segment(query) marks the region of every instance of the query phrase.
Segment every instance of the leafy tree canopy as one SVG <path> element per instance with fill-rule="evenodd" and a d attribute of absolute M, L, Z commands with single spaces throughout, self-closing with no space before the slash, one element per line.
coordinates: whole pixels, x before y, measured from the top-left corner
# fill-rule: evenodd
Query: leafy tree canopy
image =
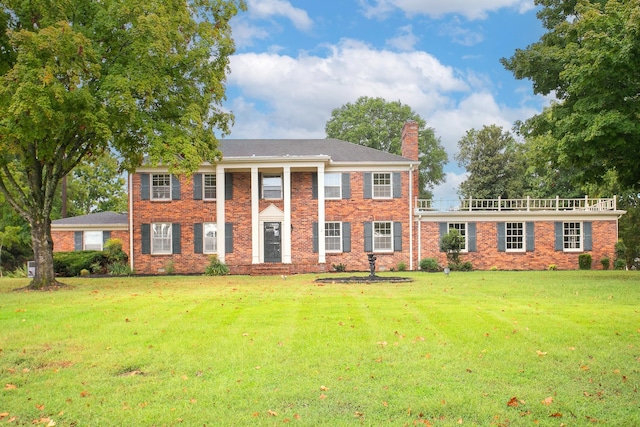
<path fill-rule="evenodd" d="M 0 9 L 0 188 L 7 201 L 30 223 L 37 273 L 31 286 L 42 287 L 54 283 L 50 230 L 50 218 L 55 192 L 61 179 L 86 157 L 99 156 L 109 148 L 120 154 L 122 168 L 132 170 L 140 164 L 145 154 L 152 164 L 162 162 L 175 171 L 191 172 L 205 160 L 213 162 L 220 157 L 213 130 L 228 134 L 232 116 L 220 108 L 225 96 L 225 82 L 229 56 L 235 51 L 229 21 L 244 5 L 243 0 L 106 0 L 100 1 L 70 0 L 59 2 L 44 0 L 4 0 Z"/>
<path fill-rule="evenodd" d="M 410 120 L 416 121 L 419 126 L 419 185 L 421 198 L 432 198 L 431 189 L 436 185 L 444 181 L 445 175 L 443 169 L 444 165 L 447 161 L 447 155 L 433 129 L 426 126 L 426 122 L 408 106 L 404 105 L 398 101 L 389 102 L 381 98 L 360 97 L 355 103 L 348 103 L 332 111 L 331 116 L 325 127 L 327 137 L 336 138 L 394 154 L 401 155 L 401 132 L 405 123 Z"/>
<path fill-rule="evenodd" d="M 640 67 L 640 0 L 537 0 L 536 4 L 543 6 L 538 15 L 548 31 L 540 40 L 524 49 L 518 49 L 511 58 L 500 60 L 518 79 L 529 78 L 536 93 L 547 95 L 553 93 L 557 99 L 548 109 L 530 119 L 523 128 L 527 136 L 548 136 L 557 142 L 557 163 L 566 168 L 575 168 L 574 182 L 601 182 L 608 171 L 615 171 L 621 184 L 627 188 L 638 188 L 640 184 L 640 114 L 640 79 L 637 74 Z"/>

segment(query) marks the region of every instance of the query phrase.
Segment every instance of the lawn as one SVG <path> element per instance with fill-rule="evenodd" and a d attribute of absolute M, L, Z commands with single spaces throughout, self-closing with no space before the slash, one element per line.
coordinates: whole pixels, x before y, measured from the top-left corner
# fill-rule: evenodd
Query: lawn
<path fill-rule="evenodd" d="M 52 292 L 13 292 L 28 283 L 24 279 L 0 279 L 0 425 L 81 426 L 270 426 L 286 424 L 302 426 L 461 426 L 592 426 L 640 426 L 640 277 L 637 272 L 553 271 L 545 272 L 482 272 L 443 274 L 401 273 L 416 280 L 407 284 L 317 284 L 313 275 L 282 277 L 167 277 L 68 279 L 69 289 Z"/>

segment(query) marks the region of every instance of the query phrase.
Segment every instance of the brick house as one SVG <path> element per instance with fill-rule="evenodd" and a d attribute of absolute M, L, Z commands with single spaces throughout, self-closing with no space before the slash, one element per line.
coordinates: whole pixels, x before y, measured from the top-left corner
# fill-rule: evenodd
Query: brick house
<path fill-rule="evenodd" d="M 63 252 L 82 250 L 102 250 L 105 242 L 110 239 L 119 239 L 122 243 L 124 252 L 129 253 L 129 228 L 128 215 L 125 213 L 102 212 L 98 213 L 60 219 L 52 221 L 52 238 L 54 242 L 54 251 Z"/>
<path fill-rule="evenodd" d="M 615 199 L 569 199 L 465 200 L 458 206 L 439 209 L 429 200 L 418 200 L 418 124 L 408 121 L 402 132 L 402 157 L 334 139 L 241 140 L 227 139 L 219 141 L 223 159 L 215 165 L 205 164 L 191 177 L 171 175 L 165 167 L 141 166 L 129 179 L 128 253 L 131 266 L 139 274 L 161 274 L 170 270 L 176 273 L 202 273 L 214 254 L 228 265 L 232 274 L 284 274 L 331 271 L 335 265 L 343 264 L 349 270 L 368 271 L 367 253 L 375 253 L 378 271 L 395 269 L 401 262 L 410 270 L 418 269 L 420 258 L 433 257 L 445 266 L 447 256 L 439 250 L 440 237 L 453 227 L 466 238 L 462 259 L 471 262 L 476 270 L 494 268 L 512 270 L 546 269 L 552 263 L 562 269 L 577 269 L 577 256 L 585 251 L 592 254 L 595 269 L 600 266 L 599 259 L 605 256 L 613 257 L 617 234 L 617 219 L 625 212 L 616 209 Z"/>

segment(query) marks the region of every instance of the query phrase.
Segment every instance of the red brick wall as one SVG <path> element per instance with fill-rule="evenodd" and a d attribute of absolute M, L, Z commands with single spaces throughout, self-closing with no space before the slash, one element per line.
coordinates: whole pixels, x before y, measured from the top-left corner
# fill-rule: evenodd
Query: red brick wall
<path fill-rule="evenodd" d="M 54 252 L 69 252 L 75 250 L 74 235 L 75 231 L 67 231 L 53 230 L 51 234 L 54 244 Z M 122 243 L 123 249 L 129 255 L 129 235 L 127 230 L 115 230 L 111 232 L 111 239 L 120 239 Z"/>
<path fill-rule="evenodd" d="M 558 269 L 569 270 L 578 269 L 578 257 L 582 252 L 564 252 L 555 250 L 554 221 L 540 221 L 535 223 L 534 230 L 535 239 L 533 252 L 498 252 L 497 243 L 497 231 L 496 222 L 476 222 L 477 252 L 462 253 L 461 260 L 471 262 L 475 270 L 488 270 L 495 267 L 500 270 L 545 270 L 552 264 L 556 265 Z M 600 259 L 606 256 L 613 259 L 617 233 L 617 224 L 615 220 L 608 221 L 592 221 L 592 236 L 593 250 L 586 252 L 591 254 L 593 260 L 592 269 L 602 269 Z M 438 222 L 422 222 L 421 227 L 421 258 L 436 258 L 442 267 L 447 263 L 445 254 L 439 251 L 439 229 Z M 418 263 L 415 268 L 420 268 Z"/>

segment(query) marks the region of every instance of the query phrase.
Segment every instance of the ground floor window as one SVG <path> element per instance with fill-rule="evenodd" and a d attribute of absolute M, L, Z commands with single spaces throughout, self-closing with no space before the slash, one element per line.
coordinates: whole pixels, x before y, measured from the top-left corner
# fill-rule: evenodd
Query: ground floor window
<path fill-rule="evenodd" d="M 152 226 L 151 251 L 152 254 L 172 254 L 172 223 L 153 223 Z"/>
<path fill-rule="evenodd" d="M 373 222 L 373 251 L 377 252 L 388 251 L 393 251 L 393 222 Z"/>
<path fill-rule="evenodd" d="M 582 250 L 581 240 L 582 242 L 581 235 L 582 235 L 581 224 L 580 222 L 563 222 L 563 250 Z"/>
<path fill-rule="evenodd" d="M 458 231 L 458 232 L 463 239 L 463 245 L 461 249 L 462 252 L 467 252 L 468 250 L 467 239 L 467 223 L 461 222 L 458 222 L 454 223 L 448 223 L 448 230 L 453 230 L 451 229 Z"/>
<path fill-rule="evenodd" d="M 325 250 L 328 252 L 342 252 L 342 222 L 325 222 Z"/>
<path fill-rule="evenodd" d="M 505 225 L 505 240 L 506 251 L 521 252 L 525 251 L 525 230 L 524 223 L 520 222 L 515 222 L 511 223 L 507 222 Z"/>
<path fill-rule="evenodd" d="M 83 250 L 94 250 L 101 251 L 103 248 L 103 231 L 84 231 L 83 242 Z"/>
<path fill-rule="evenodd" d="M 217 223 L 203 223 L 203 253 L 217 253 Z"/>

